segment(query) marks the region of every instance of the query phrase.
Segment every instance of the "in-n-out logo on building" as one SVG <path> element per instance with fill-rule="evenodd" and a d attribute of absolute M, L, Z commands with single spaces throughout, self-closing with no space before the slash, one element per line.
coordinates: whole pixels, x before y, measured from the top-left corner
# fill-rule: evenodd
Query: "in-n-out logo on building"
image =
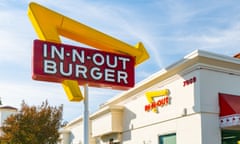
<path fill-rule="evenodd" d="M 162 107 L 170 104 L 170 99 L 169 94 L 170 96 L 170 90 L 168 89 L 164 89 L 162 90 L 154 91 L 146 92 L 145 94 L 147 99 L 149 103 L 145 105 L 145 111 L 148 112 L 152 110 L 153 112 L 158 113 L 158 107 Z M 158 99 L 154 98 L 157 97 L 158 97 Z"/>
<path fill-rule="evenodd" d="M 33 79 L 38 80 L 54 82 L 61 82 L 66 79 L 77 80 L 79 84 L 83 84 L 87 83 L 91 86 L 104 87 L 111 87 L 117 89 L 127 89 L 134 86 L 134 67 L 135 61 L 133 57 L 131 56 L 119 54 L 114 54 L 107 52 L 100 51 L 93 49 L 89 49 L 68 45 L 49 42 L 37 40 L 34 41 L 33 56 Z"/>

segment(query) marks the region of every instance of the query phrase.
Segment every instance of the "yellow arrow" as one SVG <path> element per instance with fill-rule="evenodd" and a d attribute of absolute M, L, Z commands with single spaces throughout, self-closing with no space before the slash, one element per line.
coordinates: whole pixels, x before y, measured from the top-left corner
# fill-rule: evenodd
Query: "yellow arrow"
<path fill-rule="evenodd" d="M 64 89 L 69 100 L 70 101 L 79 101 L 83 100 L 83 97 L 81 92 L 78 86 L 78 82 L 73 80 L 64 80 L 62 83 L 62 85 Z"/>
<path fill-rule="evenodd" d="M 42 40 L 46 40 L 59 43 L 60 39 L 59 35 L 66 37 L 81 43 L 86 44 L 95 48 L 100 49 L 105 51 L 118 52 L 136 57 L 136 61 L 135 65 L 137 65 L 148 59 L 149 55 L 146 50 L 143 44 L 140 41 L 135 47 L 128 44 L 110 36 L 103 33 L 85 25 L 67 17 L 35 3 L 29 3 L 29 16 L 39 36 Z"/>
<path fill-rule="evenodd" d="M 28 15 L 38 35 L 41 40 L 45 40 L 47 41 L 61 43 L 61 41 L 58 35 L 56 28 L 50 27 L 47 25 L 51 23 L 51 22 L 55 23 L 59 23 L 59 16 L 54 13 L 50 13 L 49 17 L 45 17 L 47 13 L 41 13 L 41 6 L 34 3 L 30 3 L 28 11 Z M 81 101 L 83 98 L 82 94 L 78 86 L 78 82 L 74 80 L 64 80 L 62 83 L 62 85 L 67 96 L 70 102 L 71 101 Z M 40 26 L 39 24 L 39 19 L 41 22 Z M 37 13 L 37 15 L 34 14 Z"/>
<path fill-rule="evenodd" d="M 170 92 L 169 89 L 165 89 L 161 90 L 155 91 L 146 92 L 145 94 L 147 99 L 150 104 L 154 102 L 154 99 L 152 98 L 156 97 L 165 96 L 169 96 Z M 151 109 L 155 112 L 157 112 L 157 108 L 155 108 Z"/>

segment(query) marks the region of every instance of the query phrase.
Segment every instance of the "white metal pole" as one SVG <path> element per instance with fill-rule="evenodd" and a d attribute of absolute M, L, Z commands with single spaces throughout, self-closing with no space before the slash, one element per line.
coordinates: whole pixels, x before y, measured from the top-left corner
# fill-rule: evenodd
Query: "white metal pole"
<path fill-rule="evenodd" d="M 83 125 L 84 129 L 84 144 L 89 144 L 89 112 L 88 97 L 88 84 L 85 84 L 84 87 L 84 117 L 83 122 L 84 120 L 84 127 Z"/>

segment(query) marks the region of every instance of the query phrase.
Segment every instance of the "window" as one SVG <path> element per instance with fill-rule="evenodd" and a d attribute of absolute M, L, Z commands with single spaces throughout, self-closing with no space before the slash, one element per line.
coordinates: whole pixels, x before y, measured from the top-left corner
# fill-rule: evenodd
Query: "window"
<path fill-rule="evenodd" d="M 159 144 L 176 144 L 176 133 L 171 134 L 163 135 L 159 136 Z"/>
<path fill-rule="evenodd" d="M 240 131 L 238 130 L 222 130 L 222 144 L 239 144 L 240 142 Z"/>

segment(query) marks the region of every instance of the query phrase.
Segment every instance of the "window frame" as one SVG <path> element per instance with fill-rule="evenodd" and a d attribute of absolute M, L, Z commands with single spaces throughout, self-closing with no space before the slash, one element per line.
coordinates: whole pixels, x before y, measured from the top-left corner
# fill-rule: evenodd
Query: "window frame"
<path fill-rule="evenodd" d="M 170 133 L 168 134 L 158 135 L 158 144 L 164 144 L 162 141 L 163 136 L 164 137 L 175 136 L 175 139 L 177 137 L 176 133 Z"/>

